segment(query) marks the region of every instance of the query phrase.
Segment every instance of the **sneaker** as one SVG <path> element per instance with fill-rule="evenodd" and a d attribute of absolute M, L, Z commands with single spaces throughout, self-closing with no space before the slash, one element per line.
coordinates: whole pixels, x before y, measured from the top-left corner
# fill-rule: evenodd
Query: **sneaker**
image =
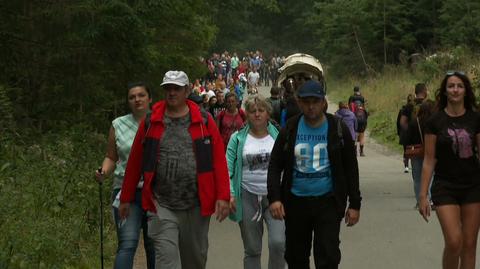
<path fill-rule="evenodd" d="M 409 167 L 405 167 L 404 169 L 404 173 L 409 173 Z"/>

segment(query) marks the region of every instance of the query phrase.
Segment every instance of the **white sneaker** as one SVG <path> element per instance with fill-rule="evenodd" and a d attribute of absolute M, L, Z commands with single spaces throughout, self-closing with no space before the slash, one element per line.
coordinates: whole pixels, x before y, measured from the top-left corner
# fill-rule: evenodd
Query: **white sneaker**
<path fill-rule="evenodd" d="M 405 173 L 409 173 L 409 167 L 405 167 L 404 172 Z"/>

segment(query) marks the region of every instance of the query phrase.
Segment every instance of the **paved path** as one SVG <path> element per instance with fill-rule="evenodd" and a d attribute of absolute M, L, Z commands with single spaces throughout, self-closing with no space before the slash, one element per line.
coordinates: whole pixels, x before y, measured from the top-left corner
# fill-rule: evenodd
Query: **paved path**
<path fill-rule="evenodd" d="M 403 165 L 399 155 L 390 153 L 381 146 L 367 140 L 365 152 L 367 156 L 359 158 L 360 176 L 361 189 L 363 198 L 360 222 L 356 226 L 348 228 L 342 224 L 341 239 L 342 259 L 340 269 L 379 269 L 383 268 L 394 269 L 420 268 L 418 269 L 441 268 L 441 257 L 443 246 L 442 231 L 434 214 L 429 223 L 424 222 L 417 211 L 413 209 L 415 203 L 411 175 L 403 172 Z M 211 269 L 230 268 L 242 268 L 243 249 L 238 226 L 227 220 L 221 224 L 212 220 L 210 231 L 210 248 L 207 268 Z M 264 247 L 262 260 L 263 268 L 267 268 L 268 249 L 264 242 Z M 265 97 L 269 97 L 269 91 L 265 86 L 259 90 Z M 336 105 L 330 105 L 334 110 Z"/>
<path fill-rule="evenodd" d="M 415 203 L 413 193 L 411 174 L 405 174 L 400 156 L 391 154 L 380 146 L 367 140 L 365 152 L 367 156 L 359 158 L 360 176 L 361 189 L 363 198 L 360 222 L 356 226 L 349 228 L 342 224 L 341 238 L 342 260 L 340 268 L 345 269 L 380 269 L 384 268 L 393 269 L 420 269 L 441 268 L 441 255 L 443 247 L 443 240 L 439 225 L 434 214 L 429 223 L 425 223 L 418 213 L 413 208 Z M 219 223 L 212 218 L 209 235 L 210 245 L 207 265 L 207 269 L 243 268 L 243 248 L 238 225 L 229 220 Z M 268 250 L 264 242 L 264 247 L 262 260 L 263 268 L 267 268 Z M 259 91 L 268 98 L 270 92 L 263 86 Z M 329 107 L 335 108 L 334 104 Z"/>

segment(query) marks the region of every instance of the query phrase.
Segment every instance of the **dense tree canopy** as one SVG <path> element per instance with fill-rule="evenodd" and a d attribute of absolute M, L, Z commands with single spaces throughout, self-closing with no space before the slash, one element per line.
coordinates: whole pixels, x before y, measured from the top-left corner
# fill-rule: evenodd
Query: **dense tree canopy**
<path fill-rule="evenodd" d="M 475 1 L 431 0 L 407 1 L 379 0 L 258 0 L 236 1 L 232 0 L 182 1 L 144 0 L 74 1 L 1 1 L 0 14 L 3 19 L 0 25 L 0 85 L 13 104 L 16 120 L 36 126 L 42 130 L 52 114 L 59 123 L 77 114 L 97 117 L 120 108 L 123 100 L 121 96 L 128 81 L 145 80 L 157 86 L 165 70 L 182 68 L 193 77 L 198 77 L 205 71 L 199 59 L 211 52 L 227 50 L 232 51 L 262 50 L 267 58 L 274 52 L 285 54 L 296 52 L 306 52 L 314 55 L 338 72 L 360 72 L 370 69 L 380 70 L 384 64 L 397 64 L 400 56 L 462 45 L 476 49 L 480 44 L 480 22 L 476 19 L 480 14 L 480 4 Z"/>

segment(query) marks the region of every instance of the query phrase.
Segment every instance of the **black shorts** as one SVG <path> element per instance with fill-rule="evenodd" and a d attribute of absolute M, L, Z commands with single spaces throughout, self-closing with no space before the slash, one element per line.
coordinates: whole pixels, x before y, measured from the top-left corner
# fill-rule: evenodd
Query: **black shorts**
<path fill-rule="evenodd" d="M 358 121 L 357 123 L 357 127 L 356 131 L 357 133 L 361 133 L 365 132 L 367 126 L 367 122 L 365 121 Z"/>
<path fill-rule="evenodd" d="M 445 205 L 452 204 L 459 205 L 471 203 L 480 203 L 480 181 L 478 182 L 466 184 L 461 184 L 447 180 L 439 179 L 435 178 L 432 184 L 431 191 L 431 197 L 433 204 L 437 206 L 441 205 Z"/>

